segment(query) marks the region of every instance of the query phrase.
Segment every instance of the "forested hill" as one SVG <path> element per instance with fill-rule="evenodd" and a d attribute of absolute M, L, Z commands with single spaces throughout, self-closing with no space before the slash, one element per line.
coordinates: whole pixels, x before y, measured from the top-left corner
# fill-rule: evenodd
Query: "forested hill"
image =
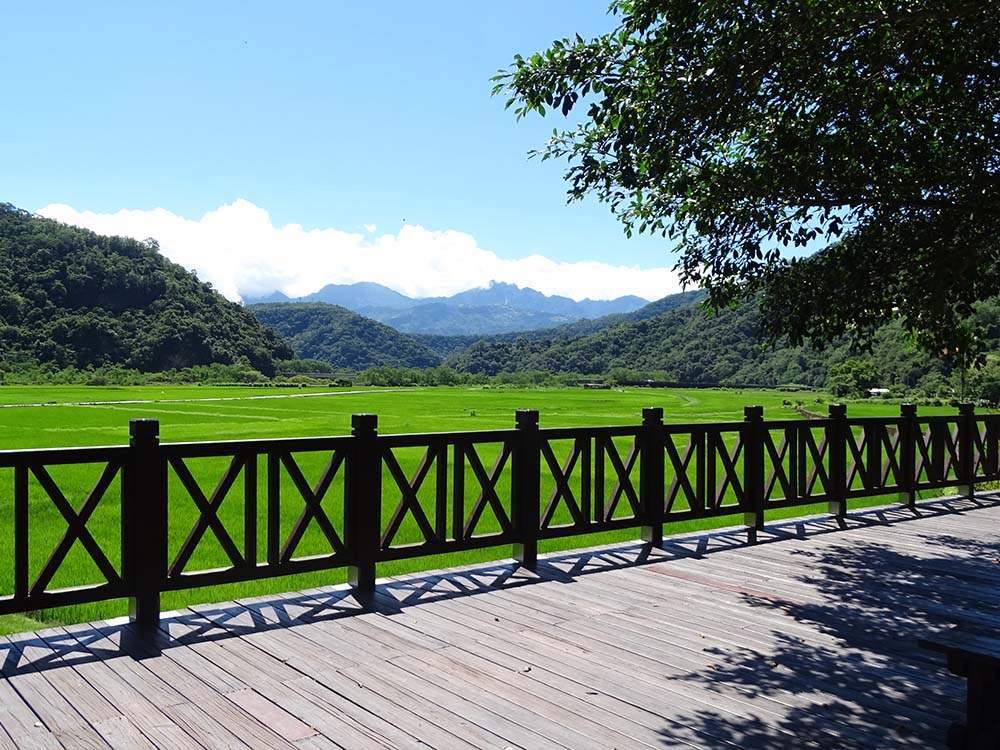
<path fill-rule="evenodd" d="M 432 367 L 441 363 L 441 357 L 422 344 L 381 323 L 361 316 L 343 307 L 319 302 L 315 303 L 276 303 L 252 305 L 248 307 L 262 323 L 272 327 L 288 340 L 298 357 L 326 361 L 338 368 L 356 370 L 385 365 L 396 367 Z"/>
<path fill-rule="evenodd" d="M 292 357 L 290 348 L 277 334 L 259 323 L 250 312 L 221 296 L 188 271 L 162 257 L 154 243 L 104 236 L 39 217 L 7 204 L 0 204 L 0 368 L 37 364 L 55 368 L 118 365 L 143 371 L 156 371 L 212 363 L 234 364 L 243 361 L 267 375 L 274 372 L 275 360 Z"/>
<path fill-rule="evenodd" d="M 757 310 L 754 304 L 747 304 L 708 316 L 699 305 L 682 306 L 644 319 L 626 321 L 583 336 L 480 341 L 449 357 L 447 363 L 459 371 L 489 375 L 505 372 L 547 371 L 604 374 L 616 369 L 660 372 L 674 382 L 685 384 L 738 386 L 796 384 L 824 386 L 832 366 L 857 356 L 844 341 L 821 352 L 801 347 L 765 346 L 757 336 Z M 926 355 L 910 351 L 898 323 L 880 329 L 872 354 L 868 356 L 883 382 L 911 386 L 928 377 L 942 377 L 948 373 L 946 365 Z M 1000 319 L 1000 309 L 996 304 L 980 309 L 981 323 Z M 1000 335 L 996 324 L 992 330 Z"/>

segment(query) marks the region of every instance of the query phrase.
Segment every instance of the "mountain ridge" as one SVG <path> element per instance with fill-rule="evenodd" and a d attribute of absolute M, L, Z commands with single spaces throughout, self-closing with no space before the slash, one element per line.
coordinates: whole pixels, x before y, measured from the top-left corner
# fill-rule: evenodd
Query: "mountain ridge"
<path fill-rule="evenodd" d="M 389 325 L 404 333 L 449 334 L 474 334 L 487 335 L 545 328 L 610 314 L 633 312 L 650 302 L 634 295 L 623 296 L 612 300 L 575 300 L 557 295 L 545 295 L 531 288 L 493 281 L 487 287 L 470 289 L 447 297 L 412 298 L 373 282 L 360 282 L 352 284 L 329 284 L 312 294 L 292 299 L 279 292 L 263 297 L 245 297 L 246 304 L 323 302 L 344 307 L 364 316 Z"/>
<path fill-rule="evenodd" d="M 411 338 L 429 347 L 443 357 L 447 357 L 481 341 L 492 342 L 513 341 L 519 339 L 535 340 L 542 339 L 567 339 L 592 334 L 619 324 L 652 318 L 674 309 L 695 305 L 707 298 L 704 290 L 693 290 L 668 295 L 629 313 L 615 313 L 592 319 L 583 319 L 547 328 L 521 330 L 485 335 L 470 334 L 448 335 L 417 333 L 406 334 Z"/>

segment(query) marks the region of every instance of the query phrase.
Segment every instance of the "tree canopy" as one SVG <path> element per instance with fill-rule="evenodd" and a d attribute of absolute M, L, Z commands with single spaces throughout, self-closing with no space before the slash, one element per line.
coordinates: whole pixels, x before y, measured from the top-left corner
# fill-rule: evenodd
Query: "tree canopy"
<path fill-rule="evenodd" d="M 517 118 L 554 109 L 571 118 L 585 110 L 583 122 L 557 130 L 538 152 L 542 158 L 566 158 L 570 199 L 596 194 L 631 232 L 660 233 L 680 243 L 682 280 L 705 286 L 715 307 L 760 294 L 762 325 L 769 334 L 822 345 L 847 332 L 862 342 L 894 316 L 930 351 L 947 354 L 967 351 L 975 335 L 966 322 L 976 301 L 1000 294 L 1000 12 L 996 0 L 917 0 L 894 4 L 879 0 L 618 0 L 610 6 L 618 28 L 599 37 L 558 39 L 546 50 L 515 61 L 495 78 L 495 93 L 507 93 Z M 806 258 L 803 250 L 824 247 Z"/>
<path fill-rule="evenodd" d="M 441 357 L 427 347 L 386 325 L 362 316 L 340 306 L 319 302 L 309 303 L 268 303 L 249 306 L 249 310 L 265 325 L 271 327 L 285 337 L 298 356 L 324 361 L 340 369 L 362 370 L 380 366 L 425 368 L 440 365 Z"/>
<path fill-rule="evenodd" d="M 191 273 L 161 256 L 154 241 L 139 242 L 125 237 L 108 237 L 33 215 L 8 204 L 0 203 L 0 371 L 43 365 L 49 369 L 119 367 L 149 372 L 211 364 L 234 365 L 243 363 L 270 376 L 275 371 L 274 359 L 294 356 L 291 349 L 274 331 L 260 324 L 249 311 L 221 296 Z"/>

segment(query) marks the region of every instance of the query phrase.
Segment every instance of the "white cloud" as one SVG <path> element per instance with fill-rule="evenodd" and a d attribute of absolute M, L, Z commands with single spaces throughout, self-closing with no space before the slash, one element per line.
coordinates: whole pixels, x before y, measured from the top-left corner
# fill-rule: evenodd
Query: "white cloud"
<path fill-rule="evenodd" d="M 395 234 L 375 235 L 376 225 L 363 225 L 368 235 L 341 231 L 334 228 L 306 230 L 299 224 L 274 225 L 267 211 L 241 198 L 207 213 L 195 222 L 164 210 L 124 210 L 111 214 L 100 214 L 60 204 L 47 205 L 38 214 L 106 234 L 156 239 L 165 257 L 199 274 L 229 299 L 238 300 L 243 295 L 264 295 L 277 289 L 294 298 L 314 292 L 324 285 L 374 281 L 414 297 L 450 295 L 470 288 L 485 287 L 492 279 L 576 299 L 608 299 L 632 293 L 652 300 L 681 289 L 676 274 L 672 269 L 612 265 L 595 261 L 557 262 L 538 254 L 518 259 L 504 259 L 478 245 L 473 235 L 453 230 L 433 230 L 406 224 Z"/>

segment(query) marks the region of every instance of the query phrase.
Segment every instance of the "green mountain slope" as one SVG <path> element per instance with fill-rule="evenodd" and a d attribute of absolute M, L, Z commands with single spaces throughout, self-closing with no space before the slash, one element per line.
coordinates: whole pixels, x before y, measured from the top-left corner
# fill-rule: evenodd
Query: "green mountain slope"
<path fill-rule="evenodd" d="M 290 349 L 277 334 L 260 324 L 246 309 L 225 299 L 193 274 L 163 257 L 152 242 L 105 236 L 32 215 L 8 204 L 0 204 L 0 365 L 34 362 L 58 368 L 119 365 L 148 372 L 211 363 L 233 364 L 243 359 L 266 375 L 274 372 L 274 360 L 293 356 Z"/>
<path fill-rule="evenodd" d="M 757 336 L 757 310 L 754 304 L 747 304 L 709 316 L 697 305 L 674 307 L 654 316 L 620 322 L 587 335 L 480 341 L 449 357 L 446 362 L 459 371 L 489 375 L 538 370 L 603 374 L 616 368 L 668 372 L 674 382 L 685 384 L 746 386 L 791 384 L 824 386 L 831 366 L 858 355 L 843 341 L 821 352 L 801 347 L 765 346 Z M 920 379 L 932 373 L 948 374 L 947 365 L 924 354 L 910 351 L 898 323 L 880 329 L 870 358 L 886 384 L 915 385 Z M 998 313 L 995 307 L 978 313 L 986 319 Z"/>
<path fill-rule="evenodd" d="M 326 361 L 339 368 L 360 370 L 382 365 L 401 367 L 430 367 L 440 364 L 441 358 L 427 347 L 407 337 L 390 327 L 359 315 L 339 306 L 322 303 L 275 303 L 249 306 L 249 310 L 264 324 L 272 327 L 287 339 L 299 357 Z"/>

